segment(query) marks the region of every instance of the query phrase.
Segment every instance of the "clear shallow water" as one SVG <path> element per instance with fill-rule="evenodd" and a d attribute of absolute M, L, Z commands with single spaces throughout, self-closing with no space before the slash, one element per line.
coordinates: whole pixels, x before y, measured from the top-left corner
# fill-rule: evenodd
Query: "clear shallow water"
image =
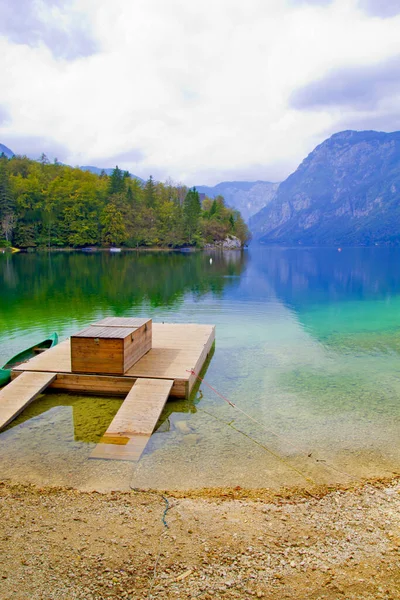
<path fill-rule="evenodd" d="M 304 249 L 281 249 L 255 248 L 243 253 L 124 253 L 120 255 L 70 253 L 0 256 L 0 363 L 56 329 L 62 339 L 93 320 L 107 316 L 150 316 L 156 321 L 213 323 L 217 325 L 216 347 L 206 374 L 206 380 L 251 416 L 256 423 L 232 408 L 203 384 L 189 402 L 169 402 L 140 462 L 136 465 L 121 462 L 88 460 L 90 453 L 120 405 L 120 400 L 56 394 L 44 394 L 0 435 L 0 477 L 20 481 L 73 485 L 84 489 L 179 488 L 226 486 L 257 487 L 343 482 L 362 477 L 387 476 L 400 469 L 400 250 L 396 249 Z"/>

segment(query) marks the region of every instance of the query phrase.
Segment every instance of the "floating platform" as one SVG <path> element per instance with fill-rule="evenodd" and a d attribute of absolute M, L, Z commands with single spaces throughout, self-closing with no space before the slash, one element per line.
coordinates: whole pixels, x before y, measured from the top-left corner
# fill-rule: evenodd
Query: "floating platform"
<path fill-rule="evenodd" d="M 71 372 L 71 342 L 67 340 L 14 368 L 12 372 L 12 382 L 0 391 L 0 430 L 9 423 L 46 388 L 91 395 L 122 396 L 126 398 L 103 437 L 92 453 L 91 458 L 138 461 L 152 433 L 168 398 L 172 397 L 188 399 L 196 381 L 196 373 L 200 372 L 212 349 L 215 339 L 215 326 L 210 325 L 153 323 L 152 328 L 152 348 L 122 375 Z"/>
<path fill-rule="evenodd" d="M 57 373 L 57 378 L 48 386 L 52 389 L 97 395 L 126 396 L 138 378 L 159 379 L 167 379 L 174 380 L 170 395 L 177 398 L 188 398 L 197 378 L 190 371 L 200 372 L 215 341 L 215 326 L 209 325 L 185 324 L 165 324 L 153 323 L 153 341 L 151 350 L 130 368 L 125 374 L 120 376 L 73 373 L 71 367 L 70 339 L 65 341 L 13 369 L 12 374 L 13 379 L 22 372 L 27 371 Z"/>

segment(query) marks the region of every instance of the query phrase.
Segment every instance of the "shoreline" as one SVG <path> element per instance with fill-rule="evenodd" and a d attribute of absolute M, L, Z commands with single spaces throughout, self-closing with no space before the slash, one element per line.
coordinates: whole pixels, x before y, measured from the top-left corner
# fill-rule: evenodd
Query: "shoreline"
<path fill-rule="evenodd" d="M 111 598 L 142 600 L 146 598 L 174 599 L 252 598 L 304 600 L 335 600 L 342 597 L 351 600 L 396 600 L 400 592 L 400 475 L 393 478 L 364 481 L 352 486 L 272 490 L 245 490 L 238 488 L 208 488 L 184 492 L 137 491 L 104 493 L 81 491 L 66 487 L 50 487 L 0 482 L 0 516 L 2 523 L 3 562 L 0 566 L 0 599 L 38 599 L 45 598 L 93 600 Z"/>
<path fill-rule="evenodd" d="M 177 253 L 185 253 L 189 254 L 198 252 L 209 251 L 219 251 L 223 252 L 228 251 L 238 251 L 240 252 L 248 250 L 248 247 L 238 248 L 223 247 L 219 245 L 211 246 L 208 245 L 202 248 L 194 247 L 171 248 L 167 247 L 141 247 L 135 248 L 121 247 L 121 253 L 128 252 L 154 252 Z M 58 248 L 54 247 L 49 248 L 43 247 L 44 248 L 19 249 L 15 252 L 4 249 L 3 254 L 10 255 L 18 253 L 27 254 L 67 252 L 78 252 L 86 254 L 94 254 L 106 252 L 110 253 L 110 247 L 97 247 L 93 250 L 86 250 L 81 248 L 63 247 Z"/>

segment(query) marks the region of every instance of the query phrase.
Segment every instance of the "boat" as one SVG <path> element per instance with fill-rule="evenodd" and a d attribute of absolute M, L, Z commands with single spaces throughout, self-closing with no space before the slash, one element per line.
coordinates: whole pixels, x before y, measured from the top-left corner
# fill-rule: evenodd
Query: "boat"
<path fill-rule="evenodd" d="M 58 336 L 55 332 L 49 336 L 49 337 L 37 344 L 19 353 L 7 362 L 0 370 L 0 386 L 7 384 L 11 378 L 11 370 L 18 365 L 26 361 L 40 353 L 58 344 Z"/>
<path fill-rule="evenodd" d="M 108 250 L 113 253 L 117 253 L 121 252 L 121 248 L 113 247 L 112 247 Z"/>

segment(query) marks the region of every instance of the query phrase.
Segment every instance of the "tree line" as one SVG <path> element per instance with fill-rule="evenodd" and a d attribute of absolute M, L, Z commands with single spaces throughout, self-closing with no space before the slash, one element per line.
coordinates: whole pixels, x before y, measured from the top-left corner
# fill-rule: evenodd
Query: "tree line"
<path fill-rule="evenodd" d="M 198 247 L 224 240 L 229 234 L 238 237 L 243 245 L 250 239 L 250 233 L 239 212 L 226 206 L 222 195 L 212 199 L 206 197 L 201 201 L 197 190 L 181 185 L 157 182 L 151 177 L 145 182 L 132 178 L 129 173 L 116 167 L 109 177 L 104 171 L 99 175 L 60 164 L 56 159 L 52 164 L 44 154 L 37 162 L 22 156 L 14 156 L 9 160 L 3 153 L 0 157 L 0 246 L 14 246 L 20 248 L 51 247 L 121 246 L 130 247 L 171 247 L 194 246 Z"/>

